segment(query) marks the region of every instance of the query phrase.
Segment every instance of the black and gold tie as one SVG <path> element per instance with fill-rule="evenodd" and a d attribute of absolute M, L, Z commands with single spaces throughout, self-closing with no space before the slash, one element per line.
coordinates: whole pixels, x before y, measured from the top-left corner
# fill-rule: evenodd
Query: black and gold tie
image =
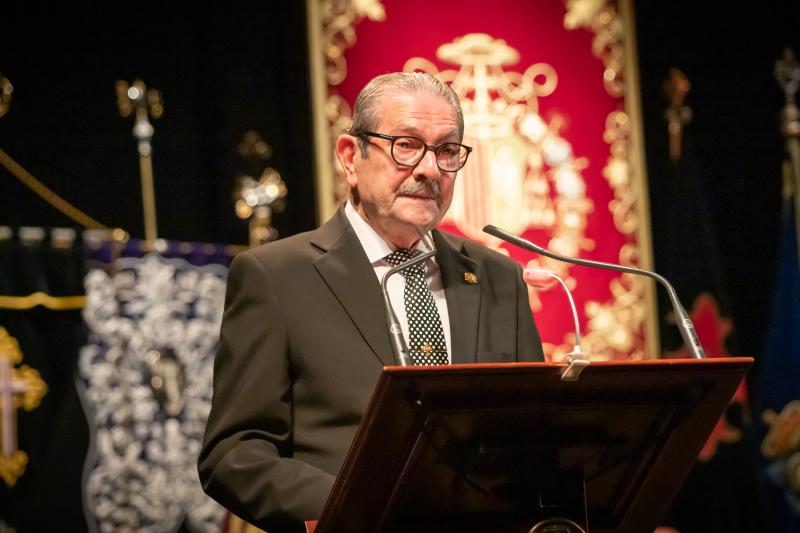
<path fill-rule="evenodd" d="M 409 347 L 410 355 L 415 365 L 439 365 L 448 364 L 447 346 L 440 317 L 431 292 L 425 280 L 425 265 L 422 261 L 399 272 L 405 277 L 404 301 L 409 330 Z M 399 249 L 384 258 L 393 266 L 399 265 L 421 254 L 421 250 L 411 249 Z"/>

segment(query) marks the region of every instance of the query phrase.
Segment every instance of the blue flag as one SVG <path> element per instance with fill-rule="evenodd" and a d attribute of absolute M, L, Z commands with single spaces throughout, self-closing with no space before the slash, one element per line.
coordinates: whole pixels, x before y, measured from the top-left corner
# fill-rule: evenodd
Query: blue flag
<path fill-rule="evenodd" d="M 760 367 L 757 398 L 758 412 L 763 419 L 762 460 L 762 479 L 764 483 L 768 513 L 773 522 L 771 530 L 777 533 L 795 533 L 800 531 L 800 269 L 798 265 L 798 247 L 794 218 L 790 211 L 784 218 L 784 226 L 770 320 L 765 349 Z"/>

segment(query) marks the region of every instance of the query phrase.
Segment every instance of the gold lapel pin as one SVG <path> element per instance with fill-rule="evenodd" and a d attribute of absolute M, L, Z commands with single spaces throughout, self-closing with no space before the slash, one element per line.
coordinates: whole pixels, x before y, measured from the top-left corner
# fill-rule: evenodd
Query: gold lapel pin
<path fill-rule="evenodd" d="M 475 284 L 479 281 L 477 275 L 471 272 L 465 272 L 464 275 L 464 281 L 468 283 L 469 284 Z"/>

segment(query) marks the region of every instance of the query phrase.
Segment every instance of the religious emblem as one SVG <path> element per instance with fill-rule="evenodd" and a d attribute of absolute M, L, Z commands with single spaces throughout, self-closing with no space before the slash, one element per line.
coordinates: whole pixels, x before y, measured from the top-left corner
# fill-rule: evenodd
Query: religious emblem
<path fill-rule="evenodd" d="M 0 327 L 0 432 L 2 440 L 0 451 L 0 475 L 9 487 L 13 487 L 20 476 L 24 473 L 28 458 L 22 450 L 17 449 L 16 410 L 21 407 L 27 411 L 36 408 L 47 391 L 47 386 L 40 376 L 38 371 L 25 365 L 15 368 L 21 362 L 23 357 L 17 340 L 9 335 L 5 328 Z"/>
<path fill-rule="evenodd" d="M 584 235 L 587 214 L 594 206 L 585 194 L 586 188 L 581 172 L 587 165 L 586 159 L 574 157 L 571 144 L 559 134 L 564 119 L 556 114 L 546 121 L 539 113 L 539 98 L 551 95 L 557 86 L 557 74 L 550 65 L 542 63 L 533 64 L 520 73 L 502 68 L 519 63 L 519 53 L 504 41 L 481 33 L 465 35 L 439 47 L 437 53 L 438 60 L 459 66 L 458 70 L 439 70 L 430 60 L 412 57 L 404 66 L 404 71 L 422 71 L 435 75 L 451 86 L 458 95 L 463 109 L 465 125 L 464 143 L 474 148 L 473 159 L 461 172 L 455 188 L 452 205 L 444 221 L 454 225 L 466 236 L 499 249 L 500 241 L 484 233 L 481 228 L 490 223 L 512 232 L 540 231 L 549 237 L 548 247 L 562 254 L 576 256 L 581 249 L 590 249 L 592 244 Z M 539 262 L 553 270 L 565 272 L 565 265 L 543 258 Z"/>

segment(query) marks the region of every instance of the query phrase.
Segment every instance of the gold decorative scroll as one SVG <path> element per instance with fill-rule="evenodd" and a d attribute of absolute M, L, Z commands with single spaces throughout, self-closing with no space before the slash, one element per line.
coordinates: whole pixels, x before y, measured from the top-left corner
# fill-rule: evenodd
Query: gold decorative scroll
<path fill-rule="evenodd" d="M 588 332 L 584 339 L 584 348 L 588 353 L 603 354 L 603 358 L 628 357 L 639 360 L 645 355 L 641 349 L 633 349 L 640 344 L 636 338 L 642 335 L 646 315 L 644 302 L 646 280 L 641 277 L 624 274 L 610 282 L 610 290 L 613 297 L 609 303 L 586 302 L 585 309 L 588 320 Z M 628 137 L 630 120 L 625 112 L 613 112 L 607 118 L 604 140 L 609 143 L 611 155 L 603 171 L 604 176 L 614 192 L 615 197 L 609 204 L 615 226 L 623 235 L 634 236 L 640 225 L 640 217 L 636 208 L 637 196 L 629 168 Z M 619 251 L 619 263 L 627 266 L 639 266 L 639 245 L 628 243 Z"/>
<path fill-rule="evenodd" d="M 325 70 L 327 83 L 332 86 L 338 85 L 347 77 L 347 64 L 344 55 L 345 50 L 353 46 L 356 41 L 355 24 L 365 17 L 375 21 L 385 20 L 385 11 L 379 0 L 341 0 L 325 1 L 319 1 L 322 26 L 322 50 L 326 61 Z"/>
<path fill-rule="evenodd" d="M 333 150 L 335 139 L 350 126 L 351 110 L 346 101 L 338 95 L 329 91 L 327 87 L 339 85 L 347 76 L 347 64 L 344 54 L 345 50 L 356 43 L 355 25 L 365 17 L 377 21 L 385 20 L 385 12 L 380 0 L 307 0 L 308 32 L 310 59 L 314 132 L 317 151 L 316 163 L 317 207 L 318 222 L 323 222 L 333 214 L 338 203 L 346 198 L 347 190 Z"/>
<path fill-rule="evenodd" d="M 623 70 L 625 66 L 623 39 L 625 27 L 617 11 L 616 2 L 608 0 L 566 0 L 567 13 L 564 18 L 564 27 L 569 30 L 583 28 L 591 30 L 595 34 L 592 45 L 592 52 L 594 56 L 600 58 L 606 68 L 603 74 L 604 85 L 609 95 L 619 97 L 625 95 L 625 87 L 623 75 Z"/>
<path fill-rule="evenodd" d="M 620 249 L 619 260 L 622 265 L 646 268 L 652 268 L 646 180 L 642 157 L 643 145 L 635 54 L 635 35 L 630 0 L 566 0 L 567 10 L 563 25 L 568 29 L 585 28 L 594 32 L 593 54 L 602 60 L 606 68 L 603 75 L 604 86 L 610 95 L 625 98 L 625 111 L 612 112 L 607 116 L 604 140 L 609 144 L 610 156 L 602 172 L 615 194 L 609 205 L 615 227 L 634 241 Z M 638 276 L 623 275 L 609 283 L 613 299 L 606 303 L 590 301 L 585 304 L 589 332 L 584 336 L 584 349 L 591 353 L 601 353 L 607 358 L 626 356 L 636 359 L 655 356 L 659 345 L 655 317 L 655 294 L 652 281 Z M 555 352 L 566 354 L 572 346 L 569 336 L 563 344 L 555 348 Z M 633 341 L 643 334 L 647 351 L 630 350 L 639 343 Z"/>
<path fill-rule="evenodd" d="M 603 170 L 603 175 L 614 192 L 614 199 L 609 202 L 609 209 L 612 214 L 615 226 L 620 232 L 628 236 L 634 236 L 641 222 L 636 206 L 638 200 L 637 189 L 631 178 L 632 174 L 628 163 L 629 159 L 629 144 L 628 140 L 630 125 L 630 121 L 626 112 L 618 111 L 609 114 L 607 118 L 604 139 L 610 146 L 610 156 Z"/>

